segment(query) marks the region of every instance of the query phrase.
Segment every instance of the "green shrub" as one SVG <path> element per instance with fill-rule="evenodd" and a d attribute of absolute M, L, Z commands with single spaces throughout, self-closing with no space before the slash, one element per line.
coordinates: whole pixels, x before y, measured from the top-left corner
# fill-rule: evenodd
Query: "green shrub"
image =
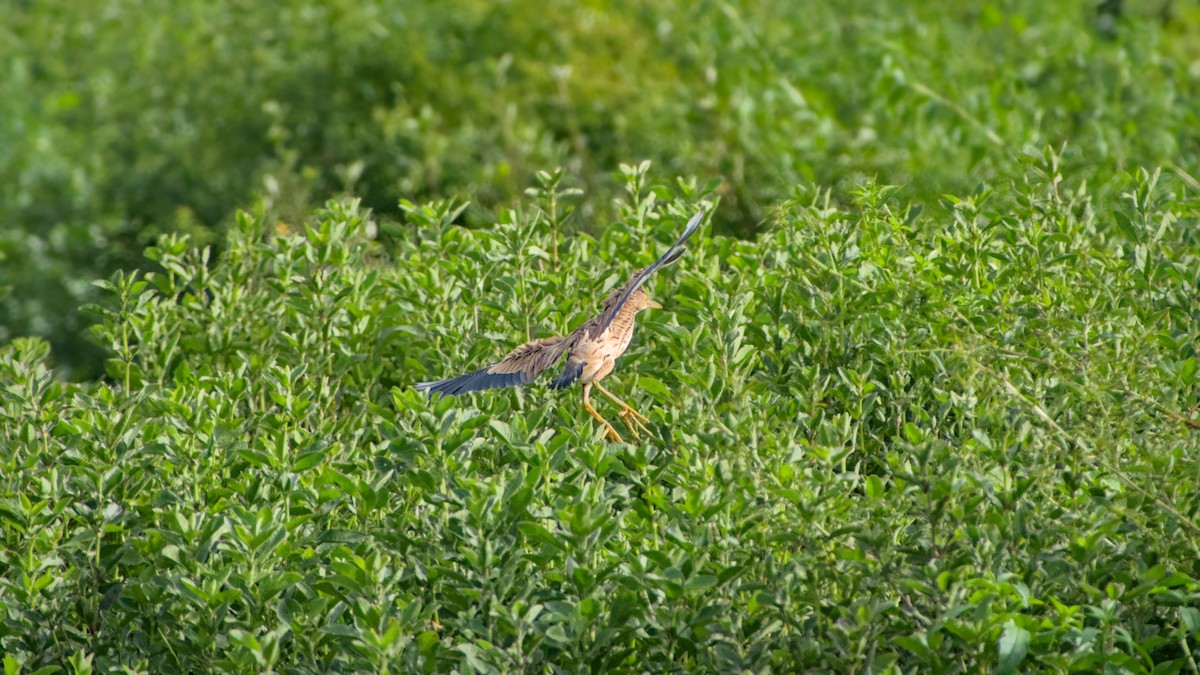
<path fill-rule="evenodd" d="M 943 194 L 970 194 L 982 182 L 1001 185 L 1023 176 L 1022 149 L 1066 146 L 1074 174 L 1107 209 L 1120 195 L 1102 192 L 1119 171 L 1174 162 L 1190 176 L 1200 175 L 1196 3 L 1172 2 L 1163 21 L 1160 0 L 1128 1 L 1119 20 L 1097 32 L 1097 15 L 1074 2 L 928 3 L 909 6 L 886 1 L 689 3 L 678 0 L 454 2 L 430 3 L 289 0 L 271 4 L 166 2 L 150 13 L 124 0 L 47 0 L 0 5 L 0 257 L 0 286 L 13 289 L 0 303 L 0 343 L 21 335 L 41 335 L 51 342 L 56 366 L 79 377 L 96 376 L 76 306 L 96 299 L 89 281 L 138 266 L 142 249 L 172 231 L 218 247 L 235 210 L 260 202 L 268 220 L 295 224 L 332 194 L 353 193 L 382 218 L 400 217 L 395 200 L 471 199 L 464 223 L 488 224 L 493 207 L 513 204 L 538 168 L 558 165 L 588 196 L 580 206 L 588 224 L 608 221 L 621 186 L 609 177 L 620 162 L 643 157 L 680 175 L 724 176 L 718 232 L 754 235 L 796 183 L 830 186 L 841 200 L 866 180 L 903 186 L 905 197 L 931 204 Z"/>
<path fill-rule="evenodd" d="M 757 242 L 698 233 L 685 259 L 654 278 L 650 291 L 666 308 L 645 316 L 611 386 L 650 416 L 657 438 L 638 444 L 605 444 L 572 390 L 556 393 L 541 385 L 431 401 L 408 386 L 486 364 L 523 339 L 565 332 L 592 313 L 606 290 L 658 254 L 712 189 L 682 180 L 674 188 L 649 185 L 645 166 L 622 169 L 627 192 L 601 237 L 561 232 L 563 216 L 579 199 L 550 173 L 519 209 L 504 211 L 493 229 L 457 227 L 461 203 L 403 204 L 407 220 L 380 246 L 374 218 L 354 201 L 329 203 L 295 235 L 275 236 L 272 223 L 240 213 L 221 258 L 172 234 L 148 251 L 158 273 L 120 273 L 109 279 L 96 335 L 110 355 L 104 384 L 63 384 L 48 371 L 46 343 L 19 339 L 0 351 L 0 648 L 10 669 L 390 671 L 633 670 L 767 671 L 1181 671 L 1200 658 L 1200 496 L 1195 489 L 1200 436 L 1191 412 L 1197 395 L 1197 201 L 1169 176 L 1141 172 L 1108 186 L 1083 185 L 1047 153 L 1032 158 L 1025 179 L 919 209 L 884 185 L 864 184 L 845 207 L 823 190 L 798 190 Z M 1119 212 L 1097 209 L 1091 190 L 1128 195 Z M 1000 189 L 1020 209 L 995 210 Z"/>

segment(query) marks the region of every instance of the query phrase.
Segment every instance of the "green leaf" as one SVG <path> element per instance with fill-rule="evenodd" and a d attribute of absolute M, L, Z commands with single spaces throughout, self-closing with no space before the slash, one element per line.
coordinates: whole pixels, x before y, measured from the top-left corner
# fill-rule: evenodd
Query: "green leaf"
<path fill-rule="evenodd" d="M 637 386 L 656 398 L 661 397 L 668 397 L 670 392 L 664 383 L 650 376 L 639 376 L 637 382 Z"/>
<path fill-rule="evenodd" d="M 591 619 L 596 617 L 600 612 L 600 603 L 594 598 L 589 597 L 583 599 L 579 605 L 580 614 L 585 617 Z"/>
<path fill-rule="evenodd" d="M 702 591 L 712 588 L 717 584 L 718 578 L 713 575 L 701 574 L 690 577 L 684 584 L 684 590 L 689 592 Z"/>
<path fill-rule="evenodd" d="M 1179 366 L 1179 377 L 1182 384 L 1190 386 L 1196 384 L 1197 364 L 1197 360 L 1195 356 L 1185 359 Z"/>
<path fill-rule="evenodd" d="M 546 635 L 550 640 L 562 644 L 566 644 L 570 642 L 570 638 L 566 634 L 565 630 L 561 624 L 555 624 L 546 631 Z"/>
<path fill-rule="evenodd" d="M 871 475 L 865 479 L 865 492 L 867 497 L 873 499 L 881 499 L 884 493 L 884 482 L 879 476 Z"/>
<path fill-rule="evenodd" d="M 1191 634 L 1200 634 L 1200 608 L 1192 607 L 1182 607 L 1180 610 L 1181 621 L 1184 628 Z"/>
<path fill-rule="evenodd" d="M 70 657 L 69 661 L 73 675 L 90 675 L 93 671 L 93 656 L 81 650 Z"/>
<path fill-rule="evenodd" d="M 519 442 L 515 431 L 512 426 L 505 422 L 500 420 L 493 419 L 488 421 L 488 426 L 492 428 L 508 445 L 517 445 Z"/>
<path fill-rule="evenodd" d="M 508 503 L 510 512 L 517 514 L 523 514 L 531 501 L 533 496 L 533 491 L 529 488 L 524 486 L 515 491 L 512 498 Z"/>
<path fill-rule="evenodd" d="M 999 641 L 999 656 L 998 671 L 1002 673 L 1014 673 L 1027 654 L 1030 642 L 1030 633 L 1026 630 L 1017 626 L 1014 621 L 1009 620 L 1005 625 Z"/>
<path fill-rule="evenodd" d="M 932 653 L 928 646 L 919 639 L 914 636 L 894 636 L 891 641 L 922 659 L 924 663 L 929 664 L 933 657 Z"/>
<path fill-rule="evenodd" d="M 1140 241 L 1140 237 L 1129 216 L 1122 211 L 1118 210 L 1114 210 L 1113 215 L 1115 223 L 1129 241 L 1134 242 Z"/>
<path fill-rule="evenodd" d="M 563 551 L 567 550 L 566 545 L 541 525 L 533 522 L 522 522 L 518 526 L 521 533 L 527 538 L 545 543 Z"/>
<path fill-rule="evenodd" d="M 421 654 L 427 658 L 434 654 L 436 648 L 440 641 L 438 634 L 433 631 L 425 631 L 420 634 L 417 639 L 418 649 Z"/>
<path fill-rule="evenodd" d="M 359 637 L 359 632 L 355 627 L 340 623 L 327 623 L 321 627 L 321 632 L 331 635 L 355 638 Z"/>
<path fill-rule="evenodd" d="M 322 449 L 299 454 L 293 462 L 293 472 L 301 473 L 317 465 L 323 460 L 327 453 L 327 449 Z"/>
<path fill-rule="evenodd" d="M 56 424 L 52 431 L 52 435 L 57 438 L 60 438 L 66 436 L 75 436 L 81 433 L 80 429 L 66 420 L 59 420 Z"/>

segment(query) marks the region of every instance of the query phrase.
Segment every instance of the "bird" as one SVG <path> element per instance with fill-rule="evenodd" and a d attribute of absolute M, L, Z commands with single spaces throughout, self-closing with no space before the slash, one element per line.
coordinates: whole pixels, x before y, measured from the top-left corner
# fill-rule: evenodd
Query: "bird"
<path fill-rule="evenodd" d="M 662 305 L 651 299 L 643 286 L 655 271 L 678 260 L 686 250 L 683 246 L 698 228 L 705 214 L 703 209 L 690 219 L 679 239 L 650 266 L 639 269 L 622 285 L 612 290 L 603 301 L 600 313 L 586 321 L 567 335 L 536 339 L 518 346 L 496 363 L 472 372 L 443 380 L 417 383 L 414 388 L 429 394 L 458 395 L 497 388 L 523 386 L 534 382 L 540 374 L 565 358 L 564 369 L 549 383 L 552 389 L 561 390 L 578 381 L 582 384 L 582 399 L 585 410 L 604 427 L 606 441 L 624 442 L 622 436 L 591 404 L 590 395 L 593 387 L 621 407 L 619 415 L 635 440 L 640 440 L 639 430 L 653 437 L 646 425 L 651 420 L 599 384 L 612 371 L 616 361 L 627 349 L 632 339 L 636 314 L 647 309 L 661 309 Z"/>

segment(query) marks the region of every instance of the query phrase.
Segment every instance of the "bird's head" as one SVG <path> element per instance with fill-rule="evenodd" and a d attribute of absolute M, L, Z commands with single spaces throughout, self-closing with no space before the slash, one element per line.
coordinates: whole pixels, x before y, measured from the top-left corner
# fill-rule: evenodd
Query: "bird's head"
<path fill-rule="evenodd" d="M 630 294 L 622 310 L 623 311 L 631 311 L 635 314 L 646 309 L 661 309 L 662 305 L 650 299 L 645 289 L 639 287 Z M 607 311 L 616 303 L 623 293 L 623 287 L 619 287 L 612 290 L 603 302 L 603 307 Z"/>
<path fill-rule="evenodd" d="M 638 288 L 630 298 L 631 302 L 634 302 L 638 312 L 647 309 L 662 309 L 662 305 L 654 300 L 650 299 L 648 294 L 644 288 Z"/>

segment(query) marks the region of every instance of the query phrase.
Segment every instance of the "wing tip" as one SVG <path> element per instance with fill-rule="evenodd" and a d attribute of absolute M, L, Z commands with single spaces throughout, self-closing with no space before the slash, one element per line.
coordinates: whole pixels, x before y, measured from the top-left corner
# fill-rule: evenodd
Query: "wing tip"
<path fill-rule="evenodd" d="M 485 369 L 472 372 L 444 380 L 428 382 L 422 382 L 412 385 L 414 390 L 428 393 L 431 398 L 434 394 L 451 395 L 456 396 L 473 392 L 524 385 L 532 382 L 533 378 L 529 378 L 520 372 L 514 373 L 492 373 Z"/>
<path fill-rule="evenodd" d="M 444 394 L 445 392 L 439 389 L 438 390 L 439 385 L 445 385 L 447 380 L 440 381 L 420 382 L 412 385 L 412 389 L 419 392 L 426 393 L 431 400 L 434 396 L 434 395 L 439 393 Z"/>
<path fill-rule="evenodd" d="M 688 222 L 683 233 L 680 237 L 675 246 L 680 246 L 698 229 L 708 212 L 705 208 L 701 208 Z"/>

